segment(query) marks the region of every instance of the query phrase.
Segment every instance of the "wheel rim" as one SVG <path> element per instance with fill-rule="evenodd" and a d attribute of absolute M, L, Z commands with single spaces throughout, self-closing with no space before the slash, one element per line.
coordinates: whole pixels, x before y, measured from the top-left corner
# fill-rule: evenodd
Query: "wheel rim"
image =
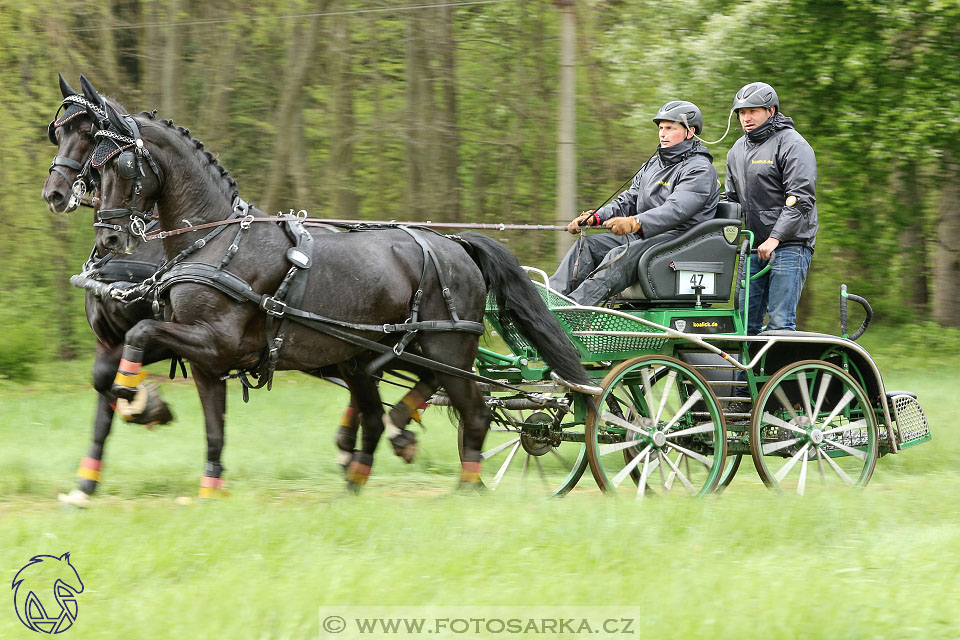
<path fill-rule="evenodd" d="M 725 426 L 719 403 L 706 381 L 697 373 L 678 360 L 664 356 L 649 356 L 626 361 L 608 374 L 602 385 L 604 390 L 598 402 L 598 415 L 587 420 L 587 458 L 597 483 L 607 492 L 629 494 L 641 499 L 650 495 L 678 494 L 700 496 L 715 490 L 723 469 L 726 447 Z"/>
<path fill-rule="evenodd" d="M 552 399 L 563 399 L 567 405 L 566 409 L 555 407 L 542 407 L 534 409 L 509 409 L 491 402 L 492 420 L 483 445 L 481 480 L 486 488 L 493 490 L 542 490 L 551 495 L 564 495 L 576 485 L 587 467 L 584 439 L 584 420 L 576 418 L 575 403 L 583 401 L 578 394 L 551 394 Z"/>
<path fill-rule="evenodd" d="M 756 401 L 750 427 L 750 449 L 758 473 L 766 485 L 780 492 L 802 495 L 813 491 L 845 486 L 865 486 L 875 470 L 877 455 L 877 425 L 874 411 L 864 390 L 848 373 L 833 364 L 821 361 L 804 361 L 786 366 L 772 376 L 761 390 Z"/>
<path fill-rule="evenodd" d="M 725 490 L 733 480 L 738 470 L 742 460 L 743 454 L 734 454 L 727 456 L 724 470 L 719 481 L 717 488 L 717 492 L 719 493 Z"/>

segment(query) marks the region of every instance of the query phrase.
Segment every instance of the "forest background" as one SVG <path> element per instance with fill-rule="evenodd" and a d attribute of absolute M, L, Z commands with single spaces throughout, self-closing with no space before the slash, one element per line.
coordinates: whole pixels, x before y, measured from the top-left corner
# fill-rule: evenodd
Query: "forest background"
<path fill-rule="evenodd" d="M 239 182 L 242 196 L 269 212 L 306 209 L 313 217 L 558 224 L 557 153 L 561 26 L 565 12 L 575 25 L 576 209 L 599 206 L 652 155 L 658 141 L 650 118 L 667 99 L 692 99 L 705 113 L 704 139 L 715 140 L 723 134 L 733 95 L 745 83 L 762 79 L 777 88 L 783 109 L 817 152 L 820 232 L 800 311 L 800 328 L 837 333 L 840 283 L 871 300 L 878 322 L 933 347 L 957 348 L 960 334 L 960 3 L 955 0 L 681 0 L 666 2 L 618 0 L 416 0 L 259 0 L 0 1 L 0 378 L 27 378 L 33 363 L 90 352 L 94 339 L 84 320 L 82 293 L 68 285 L 69 275 L 79 272 L 92 246 L 91 210 L 52 215 L 39 196 L 54 151 L 45 130 L 60 102 L 58 71 L 77 89 L 81 73 L 132 112 L 154 108 L 200 138 Z M 525 263 L 551 270 L 563 248 L 560 233 L 496 233 Z M 727 139 L 710 147 L 722 180 L 726 152 L 741 133 L 735 119 Z"/>

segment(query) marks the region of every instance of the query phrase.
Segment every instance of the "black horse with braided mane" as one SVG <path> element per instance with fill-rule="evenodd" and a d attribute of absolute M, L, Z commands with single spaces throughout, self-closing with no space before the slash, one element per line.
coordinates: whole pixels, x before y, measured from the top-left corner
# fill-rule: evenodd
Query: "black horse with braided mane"
<path fill-rule="evenodd" d="M 495 295 L 501 309 L 523 332 L 561 379 L 584 386 L 590 381 L 574 349 L 509 250 L 483 235 L 442 236 L 420 229 L 398 228 L 309 236 L 297 221 L 269 216 L 241 200 L 229 175 L 189 132 L 149 113 L 126 117 L 105 104 L 111 127 L 99 133 L 93 161 L 101 176 L 101 207 L 96 231 L 98 248 L 125 255 L 145 241 L 161 237 L 167 261 L 149 291 L 164 303 L 165 320 L 143 320 L 129 331 L 113 390 L 121 397 L 131 396 L 142 375 L 140 367 L 145 350 L 159 344 L 190 362 L 203 409 L 208 445 L 203 486 L 216 488 L 221 482 L 225 408 L 225 375 L 231 371 L 257 372 L 263 380 L 275 370 L 313 371 L 336 364 L 350 385 L 364 428 L 362 448 L 353 455 L 348 474 L 358 484 L 369 474 L 375 448 L 383 429 L 383 410 L 372 372 L 394 359 L 433 370 L 461 418 L 463 433 L 461 487 L 478 486 L 482 444 L 491 418 L 471 369 L 476 355 L 488 289 Z M 156 205 L 161 233 L 145 233 L 145 220 Z"/>
<path fill-rule="evenodd" d="M 68 499 L 77 504 L 85 504 L 98 487 L 105 444 L 110 433 L 117 400 L 110 390 L 121 356 L 125 333 L 139 321 L 153 316 L 149 302 L 142 300 L 126 303 L 87 291 L 85 299 L 85 311 L 90 326 L 97 338 L 96 356 L 93 371 L 93 384 L 98 393 L 92 440 L 87 456 L 82 459 L 77 474 L 77 488 Z M 73 186 L 79 179 L 82 192 L 95 192 L 89 160 L 94 144 L 94 134 L 98 123 L 107 117 L 101 103 L 105 101 L 81 75 L 83 94 L 75 92 L 60 75 L 59 82 L 63 100 L 48 128 L 48 138 L 58 149 L 43 187 L 42 196 L 53 213 L 71 212 L 81 201 L 83 194 L 75 193 Z M 85 269 L 88 276 L 102 283 L 121 288 L 140 283 L 155 272 L 164 258 L 162 248 L 156 243 L 144 243 L 127 256 L 99 255 L 94 251 Z M 153 385 L 142 385 L 136 402 L 121 407 L 121 416 L 129 422 L 150 427 L 171 421 L 172 413 Z M 145 352 L 145 362 L 150 363 L 172 358 L 174 354 L 160 346 Z"/>
<path fill-rule="evenodd" d="M 172 413 L 154 385 L 140 384 L 134 403 L 118 400 L 110 389 L 120 362 L 125 333 L 141 320 L 155 317 L 151 302 L 145 298 L 117 299 L 104 290 L 123 291 L 144 281 L 156 272 L 164 258 L 162 244 L 140 243 L 130 254 L 120 257 L 95 247 L 80 279 L 86 286 L 85 308 L 88 321 L 97 338 L 97 355 L 94 366 L 94 386 L 98 393 L 98 405 L 94 423 L 92 444 L 77 471 L 77 488 L 62 499 L 81 506 L 86 505 L 99 486 L 104 448 L 111 430 L 113 415 L 118 412 L 125 421 L 150 427 L 171 421 Z M 63 100 L 48 128 L 48 138 L 59 147 L 41 194 L 52 212 L 61 213 L 72 211 L 80 204 L 97 207 L 98 175 L 90 166 L 96 131 L 109 127 L 104 106 L 105 101 L 126 114 L 118 103 L 100 95 L 88 80 L 81 75 L 82 94 L 75 92 L 60 75 L 59 84 Z M 416 439 L 406 427 L 432 390 L 432 373 L 411 367 L 422 378 L 391 411 L 387 423 L 391 431 L 390 441 L 396 454 L 411 462 L 416 451 Z M 355 450 L 359 424 L 355 403 L 351 402 L 344 415 L 336 437 L 342 464 L 346 465 Z M 176 359 L 175 354 L 164 348 L 154 348 L 144 355 L 144 364 L 171 359 L 171 377 Z"/>

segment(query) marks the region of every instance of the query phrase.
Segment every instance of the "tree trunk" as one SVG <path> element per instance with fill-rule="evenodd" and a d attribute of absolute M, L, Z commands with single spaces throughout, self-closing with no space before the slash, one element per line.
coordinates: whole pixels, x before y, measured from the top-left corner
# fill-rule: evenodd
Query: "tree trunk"
<path fill-rule="evenodd" d="M 575 135 L 576 99 L 576 14 L 573 0 L 556 0 L 561 12 L 559 117 L 557 148 L 557 224 L 564 224 L 576 217 L 576 140 Z M 556 260 L 560 261 L 572 243 L 571 236 L 562 231 L 557 233 Z"/>
<path fill-rule="evenodd" d="M 337 218 L 355 219 L 358 214 L 358 201 L 354 186 L 354 140 L 355 136 L 354 91 L 354 81 L 350 41 L 349 16 L 335 16 L 332 22 L 332 35 L 329 48 L 333 126 L 331 133 L 330 156 L 330 173 L 333 177 L 333 202 L 334 210 L 331 215 Z"/>
<path fill-rule="evenodd" d="M 939 217 L 935 247 L 934 298 L 934 318 L 942 326 L 960 327 L 960 199 L 960 164 L 954 156 L 948 152 L 945 164 L 945 179 L 941 181 L 942 188 L 939 200 Z"/>
<path fill-rule="evenodd" d="M 440 82 L 442 89 L 442 104 L 439 113 L 440 136 L 439 161 L 439 192 L 438 203 L 442 205 L 441 219 L 456 221 L 461 220 L 461 186 L 459 176 L 459 153 L 460 139 L 457 121 L 456 60 L 455 56 L 456 48 L 453 19 L 453 9 L 449 6 L 439 7 L 440 16 L 439 25 Z"/>
<path fill-rule="evenodd" d="M 432 218 L 433 207 L 432 190 L 428 189 L 428 179 L 430 164 L 428 157 L 430 134 L 427 129 L 427 123 L 431 121 L 432 103 L 429 76 L 429 60 L 427 48 L 425 19 L 416 11 L 410 11 L 407 17 L 408 31 L 405 69 L 407 106 L 405 135 L 407 191 L 406 195 L 407 215 L 415 218 L 425 215 Z"/>
<path fill-rule="evenodd" d="M 165 28 L 164 51 L 161 74 L 161 84 L 162 88 L 161 101 L 161 116 L 166 118 L 175 120 L 182 115 L 180 111 L 182 88 L 179 28 L 172 24 Z M 179 12 L 180 0 L 168 0 L 167 22 L 174 23 L 177 19 Z"/>
<path fill-rule="evenodd" d="M 276 113 L 277 131 L 275 137 L 274 152 L 267 187 L 263 201 L 267 212 L 282 208 L 281 189 L 292 187 L 290 168 L 295 161 L 305 164 L 306 158 L 296 157 L 297 139 L 303 136 L 302 125 L 297 127 L 296 111 L 301 108 L 302 90 L 305 83 L 307 69 L 312 64 L 320 22 L 320 16 L 311 16 L 305 26 L 297 24 L 288 55 L 289 62 L 278 108 Z M 320 10 L 325 10 L 325 3 Z"/>

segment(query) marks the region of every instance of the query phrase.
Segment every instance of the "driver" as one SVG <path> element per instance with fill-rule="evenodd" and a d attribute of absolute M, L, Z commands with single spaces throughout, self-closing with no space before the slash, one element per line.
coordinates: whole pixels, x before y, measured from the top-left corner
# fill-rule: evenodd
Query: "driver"
<path fill-rule="evenodd" d="M 702 116 L 698 107 L 689 101 L 670 101 L 660 108 L 653 120 L 659 130 L 659 145 L 656 152 L 637 172 L 630 187 L 609 204 L 596 211 L 586 211 L 568 224 L 567 232 L 579 235 L 582 226 L 604 226 L 613 232 L 587 236 L 571 248 L 550 280 L 550 286 L 582 305 L 595 305 L 627 288 L 637 280 L 639 256 L 650 246 L 673 238 L 699 223 L 715 217 L 720 194 L 720 183 L 709 152 L 696 137 L 702 130 Z"/>

